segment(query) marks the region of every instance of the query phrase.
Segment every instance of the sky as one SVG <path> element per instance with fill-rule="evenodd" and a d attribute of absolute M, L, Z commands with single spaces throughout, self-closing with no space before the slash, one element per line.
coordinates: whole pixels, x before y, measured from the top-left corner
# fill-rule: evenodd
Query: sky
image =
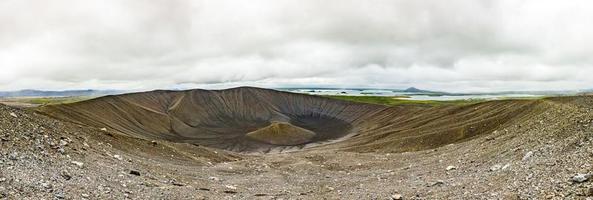
<path fill-rule="evenodd" d="M 193 88 L 222 88 L 239 86 L 280 87 L 332 87 L 399 88 L 416 87 L 424 89 L 458 92 L 485 92 L 517 90 L 573 90 L 593 88 L 593 1 L 583 0 L 443 0 L 251 0 L 247 1 L 223 0 L 186 1 L 182 0 L 54 0 L 50 1 L 28 0 L 0 0 L 0 90 L 38 89 L 51 90 L 80 89 L 108 89 L 139 90 Z"/>

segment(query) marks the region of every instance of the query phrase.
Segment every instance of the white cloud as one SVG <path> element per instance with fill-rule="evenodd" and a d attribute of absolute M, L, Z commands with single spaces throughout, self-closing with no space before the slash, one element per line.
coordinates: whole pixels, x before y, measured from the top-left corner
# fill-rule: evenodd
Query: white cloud
<path fill-rule="evenodd" d="M 41 3 L 33 0 L 0 0 L 0 91 L 29 88 L 52 89 L 84 88 L 147 89 L 196 86 L 205 87 L 222 87 L 244 85 L 275 87 L 291 86 L 378 87 L 390 87 L 397 88 L 410 86 L 451 91 L 474 91 L 564 89 L 589 88 L 593 81 L 587 74 L 593 73 L 593 28 L 588 25 L 593 16 L 593 3 L 585 0 L 566 1 L 536 0 L 517 1 L 513 0 L 491 1 L 460 0 L 446 1 L 413 0 L 329 1 L 285 0 L 223 1 L 219 0 L 189 1 L 180 0 L 168 1 L 113 0 L 93 1 L 59 0 Z"/>

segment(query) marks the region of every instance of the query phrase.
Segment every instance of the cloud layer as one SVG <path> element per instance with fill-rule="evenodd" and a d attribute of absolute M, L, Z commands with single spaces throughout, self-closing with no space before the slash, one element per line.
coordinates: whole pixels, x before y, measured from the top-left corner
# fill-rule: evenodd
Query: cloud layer
<path fill-rule="evenodd" d="M 400 88 L 410 86 L 449 91 L 550 90 L 591 88 L 593 84 L 593 28 L 589 23 L 593 17 L 593 5 L 590 1 L 514 0 L 489 1 L 463 0 L 441 1 L 415 0 L 381 0 L 359 1 L 338 0 L 320 1 L 311 0 L 197 1 L 169 0 L 146 1 L 138 0 L 112 0 L 92 1 L 58 0 L 43 3 L 31 0 L 0 0 L 0 90 L 32 88 L 43 89 L 61 89 L 82 88 L 145 89 L 187 87 L 227 87 L 241 85 L 275 87 L 308 86 Z"/>

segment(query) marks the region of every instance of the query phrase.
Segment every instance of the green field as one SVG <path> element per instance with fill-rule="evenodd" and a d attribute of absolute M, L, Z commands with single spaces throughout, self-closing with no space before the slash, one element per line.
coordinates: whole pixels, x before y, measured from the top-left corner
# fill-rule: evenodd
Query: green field
<path fill-rule="evenodd" d="M 34 107 L 46 105 L 62 104 L 71 103 L 87 100 L 95 98 L 94 96 L 75 96 L 73 97 L 16 97 L 4 98 L 0 98 L 0 103 L 22 107 Z"/>
<path fill-rule="evenodd" d="M 445 101 L 427 100 L 409 100 L 404 96 L 399 97 L 375 96 L 353 96 L 331 95 L 324 95 L 324 97 L 349 101 L 364 103 L 376 104 L 383 105 L 391 106 L 402 105 L 417 105 L 428 106 L 451 105 L 459 105 L 476 103 L 486 101 L 481 99 L 456 100 Z"/>
<path fill-rule="evenodd" d="M 44 97 L 27 99 L 23 99 L 24 102 L 27 103 L 44 105 L 59 104 L 72 103 L 91 99 L 94 97 L 83 96 L 80 96 L 76 97 Z"/>

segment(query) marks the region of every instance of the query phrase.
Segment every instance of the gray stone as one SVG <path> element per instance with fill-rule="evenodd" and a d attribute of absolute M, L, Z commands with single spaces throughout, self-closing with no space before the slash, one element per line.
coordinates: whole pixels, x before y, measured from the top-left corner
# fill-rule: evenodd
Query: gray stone
<path fill-rule="evenodd" d="M 585 182 L 589 180 L 591 176 L 591 174 L 580 174 L 580 173 L 576 175 L 571 178 L 571 181 L 577 183 L 581 183 Z"/>
<path fill-rule="evenodd" d="M 391 200 L 403 200 L 403 196 L 400 194 L 395 194 L 391 195 Z"/>
<path fill-rule="evenodd" d="M 522 159 L 524 161 L 526 161 L 533 156 L 534 152 L 533 154 L 533 151 L 530 151 L 526 153 Z"/>
<path fill-rule="evenodd" d="M 493 166 L 490 168 L 490 171 L 497 171 L 501 169 L 503 167 L 499 164 L 497 164 Z"/>

